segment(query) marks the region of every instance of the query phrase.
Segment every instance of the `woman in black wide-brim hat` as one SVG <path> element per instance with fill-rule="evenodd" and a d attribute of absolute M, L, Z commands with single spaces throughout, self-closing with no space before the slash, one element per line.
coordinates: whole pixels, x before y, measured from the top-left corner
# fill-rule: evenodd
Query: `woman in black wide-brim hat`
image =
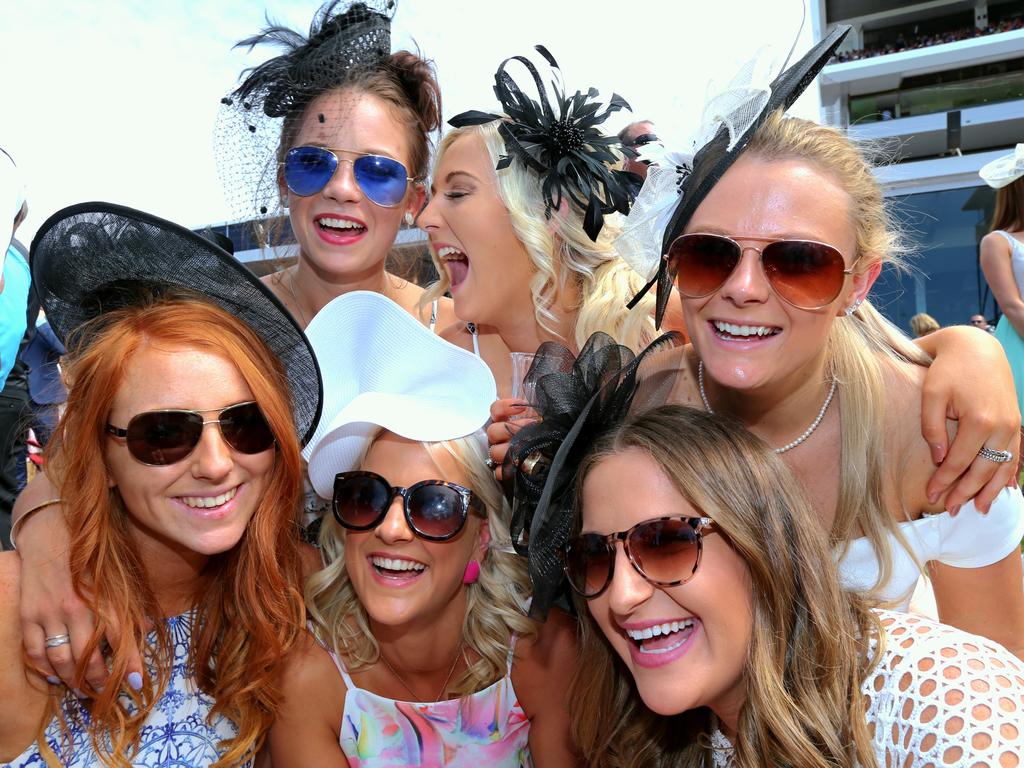
<path fill-rule="evenodd" d="M 33 281 L 54 330 L 70 350 L 65 362 L 69 386 L 67 408 L 46 454 L 53 497 L 28 510 L 16 523 L 14 534 L 39 512 L 56 511 L 70 558 L 70 584 L 93 618 L 90 625 L 47 622 L 24 629 L 29 664 L 22 664 L 21 616 L 28 608 L 17 587 L 33 560 L 3 555 L 0 637 L 8 663 L 0 675 L 0 756 L 10 765 L 164 765 L 168 755 L 186 765 L 250 765 L 280 704 L 278 681 L 282 658 L 304 630 L 298 514 L 302 477 L 298 440 L 313 434 L 322 395 L 318 366 L 302 331 L 273 295 L 227 253 L 185 229 L 134 210 L 92 202 L 60 211 L 43 224 L 32 244 Z M 106 679 L 93 683 L 96 660 Z M 52 675 L 59 668 L 66 684 Z"/>

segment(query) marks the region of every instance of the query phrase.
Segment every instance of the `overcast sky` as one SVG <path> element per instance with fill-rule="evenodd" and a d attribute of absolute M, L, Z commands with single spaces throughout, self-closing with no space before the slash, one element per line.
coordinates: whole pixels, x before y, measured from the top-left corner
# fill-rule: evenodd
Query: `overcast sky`
<path fill-rule="evenodd" d="M 306 32 L 318 2 L 289 0 L 179 0 L 164 2 L 117 0 L 0 0 L 0 83 L 3 87 L 0 144 L 11 152 L 28 179 L 30 216 L 17 235 L 26 244 L 44 219 L 63 206 L 88 200 L 106 200 L 140 208 L 193 228 L 232 218 L 217 180 L 212 149 L 212 128 L 221 96 L 232 90 L 239 72 L 269 55 L 230 50 L 236 41 L 261 29 L 266 11 L 276 20 Z M 655 119 L 661 136 L 684 138 L 695 128 L 709 80 L 726 83 L 740 62 L 766 43 L 788 52 L 800 25 L 802 0 L 620 0 L 400 0 L 393 28 L 393 49 L 414 44 L 437 64 L 446 118 L 468 108 L 493 109 L 492 76 L 501 59 L 544 43 L 560 63 L 569 90 L 597 87 L 605 97 L 616 91 L 633 104 L 634 116 Z M 794 107 L 794 114 L 818 118 L 817 88 L 813 88 Z M 796 50 L 802 54 L 813 42 L 808 18 Z M 606 126 L 613 132 L 635 117 L 620 112 Z"/>

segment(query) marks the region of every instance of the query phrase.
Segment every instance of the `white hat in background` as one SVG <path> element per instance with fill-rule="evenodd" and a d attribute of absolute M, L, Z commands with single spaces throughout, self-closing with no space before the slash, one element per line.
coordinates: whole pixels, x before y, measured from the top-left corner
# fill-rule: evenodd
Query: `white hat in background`
<path fill-rule="evenodd" d="M 1024 143 L 1018 143 L 1013 151 L 986 164 L 979 171 L 980 176 L 990 187 L 998 189 L 1007 186 L 1019 178 L 1024 177 Z"/>
<path fill-rule="evenodd" d="M 440 338 L 394 302 L 375 292 L 358 291 L 347 293 L 331 301 L 311 321 L 305 332 L 317 356 L 324 382 L 324 402 L 320 421 L 302 456 L 307 460 L 311 484 L 320 496 L 331 499 L 335 474 L 356 468 L 380 427 L 410 440 L 433 442 L 466 437 L 481 429 L 489 417 L 489 407 L 496 398 L 496 383 L 487 365 L 480 358 Z"/>

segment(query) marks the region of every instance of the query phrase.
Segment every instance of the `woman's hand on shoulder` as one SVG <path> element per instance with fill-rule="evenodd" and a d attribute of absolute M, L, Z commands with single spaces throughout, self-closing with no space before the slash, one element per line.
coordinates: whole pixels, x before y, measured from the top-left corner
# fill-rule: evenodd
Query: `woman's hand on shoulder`
<path fill-rule="evenodd" d="M 59 678 L 70 688 L 80 690 L 84 687 L 76 672 L 95 629 L 95 617 L 91 609 L 73 589 L 68 560 L 69 536 L 60 505 L 54 504 L 34 513 L 22 526 L 17 539 L 22 565 L 20 608 L 23 640 L 27 656 L 47 677 Z M 57 495 L 45 475 L 38 475 L 16 500 L 13 513 L 16 518 L 43 501 Z M 94 649 L 85 667 L 84 680 L 97 691 L 106 685 L 109 674 L 99 649 Z M 129 656 L 127 672 L 142 675 L 142 662 L 138 649 L 133 649 Z M 107 622 L 107 642 L 117 646 L 120 628 L 112 615 Z M 68 635 L 71 642 L 47 648 L 44 640 L 61 635 Z"/>
<path fill-rule="evenodd" d="M 922 434 L 931 449 L 932 460 L 937 466 L 926 488 L 927 498 L 933 503 L 946 494 L 945 507 L 953 514 L 967 501 L 973 499 L 980 510 L 987 511 L 1001 489 L 1016 482 L 1016 462 L 995 463 L 978 455 L 982 448 L 1011 451 L 1017 460 L 1020 447 L 1020 418 L 1013 378 L 1001 345 L 989 334 L 974 328 L 955 327 L 943 329 L 917 340 L 920 346 L 935 359 L 926 374 L 921 393 Z M 946 419 L 956 420 L 957 426 L 954 439 L 949 443 Z"/>
<path fill-rule="evenodd" d="M 537 635 L 517 643 L 511 679 L 519 701 L 531 724 L 529 743 L 534 765 L 540 767 L 582 765 L 572 742 L 570 729 L 569 688 L 578 664 L 577 622 L 557 608 L 552 608 L 546 622 L 539 625 Z"/>
<path fill-rule="evenodd" d="M 305 768 L 313 765 L 328 768 L 337 768 L 349 765 L 338 740 L 344 709 L 346 689 L 339 671 L 327 651 L 307 632 L 285 660 L 281 683 L 282 699 L 268 737 L 269 750 L 274 768 Z"/>

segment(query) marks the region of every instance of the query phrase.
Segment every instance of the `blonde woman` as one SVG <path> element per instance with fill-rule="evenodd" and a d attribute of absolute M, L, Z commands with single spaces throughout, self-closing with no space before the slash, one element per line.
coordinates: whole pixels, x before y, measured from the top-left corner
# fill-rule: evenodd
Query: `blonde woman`
<path fill-rule="evenodd" d="M 611 768 L 798 765 L 803 768 L 965 765 L 993 768 L 1019 764 L 1024 754 L 1024 663 L 995 643 L 922 618 L 868 607 L 863 598 L 840 588 L 826 537 L 782 459 L 734 420 L 678 406 L 663 406 L 612 426 L 585 449 L 578 470 L 579 506 L 566 557 L 569 581 L 577 593 L 582 622 L 582 665 L 571 690 L 574 732 L 587 763 Z"/>
<path fill-rule="evenodd" d="M 509 352 L 533 352 L 544 340 L 560 340 L 578 347 L 595 331 L 604 331 L 635 349 L 654 336 L 650 300 L 644 304 L 645 310 L 630 314 L 625 305 L 643 282 L 617 255 L 613 246 L 614 233 L 610 215 L 627 211 L 629 175 L 612 167 L 621 157 L 617 138 L 603 136 L 596 126 L 624 103 L 615 95 L 607 109 L 591 118 L 581 118 L 569 108 L 566 129 L 548 121 L 541 105 L 534 103 L 534 111 L 516 110 L 516 85 L 508 85 L 506 67 L 514 60 L 535 71 L 524 56 L 502 62 L 496 81 L 505 87 L 496 89 L 507 114 L 467 112 L 449 121 L 456 127 L 440 142 L 429 203 L 416 221 L 427 233 L 441 280 L 428 292 L 428 298 L 450 291 L 459 322 L 442 332 L 446 339 L 482 355 L 499 381 L 499 393 L 507 397 L 510 378 Z M 544 152 L 526 155 L 518 138 L 536 131 L 554 138 L 563 129 L 569 138 L 561 143 L 552 138 Z M 595 111 L 599 105 L 589 97 L 585 102 Z M 547 95 L 540 90 L 540 103 L 547 104 Z M 572 144 L 573 135 L 586 144 Z"/>
<path fill-rule="evenodd" d="M 1010 362 L 1017 388 L 1019 405 L 1024 404 L 1024 143 L 1017 145 L 1014 151 L 991 162 L 981 169 L 980 174 L 987 184 L 996 189 L 996 203 L 990 232 L 982 240 L 980 246 L 980 263 L 987 282 L 1003 315 L 996 328 L 995 335 L 1002 345 Z"/>
<path fill-rule="evenodd" d="M 911 317 L 909 323 L 914 336 L 917 338 L 923 337 L 941 329 L 941 326 L 935 318 L 926 313 L 918 313 Z"/>
<path fill-rule="evenodd" d="M 485 462 L 486 446 L 480 430 L 494 393 L 494 381 L 482 360 L 439 339 L 399 308 L 376 294 L 352 293 L 331 302 L 308 329 L 310 340 L 325 361 L 326 403 L 320 426 L 307 449 L 311 482 L 321 496 L 332 499 L 332 516 L 324 521 L 320 541 L 327 566 L 311 578 L 306 590 L 312 634 L 290 661 L 284 684 L 284 706 L 269 738 L 274 766 L 391 766 L 395 765 L 502 766 L 562 766 L 574 764 L 565 695 L 575 663 L 574 631 L 564 614 L 540 627 L 525 617 L 530 584 L 521 560 L 510 550 L 506 507 L 499 487 Z M 395 374 L 399 368 L 416 373 L 404 378 Z"/>

